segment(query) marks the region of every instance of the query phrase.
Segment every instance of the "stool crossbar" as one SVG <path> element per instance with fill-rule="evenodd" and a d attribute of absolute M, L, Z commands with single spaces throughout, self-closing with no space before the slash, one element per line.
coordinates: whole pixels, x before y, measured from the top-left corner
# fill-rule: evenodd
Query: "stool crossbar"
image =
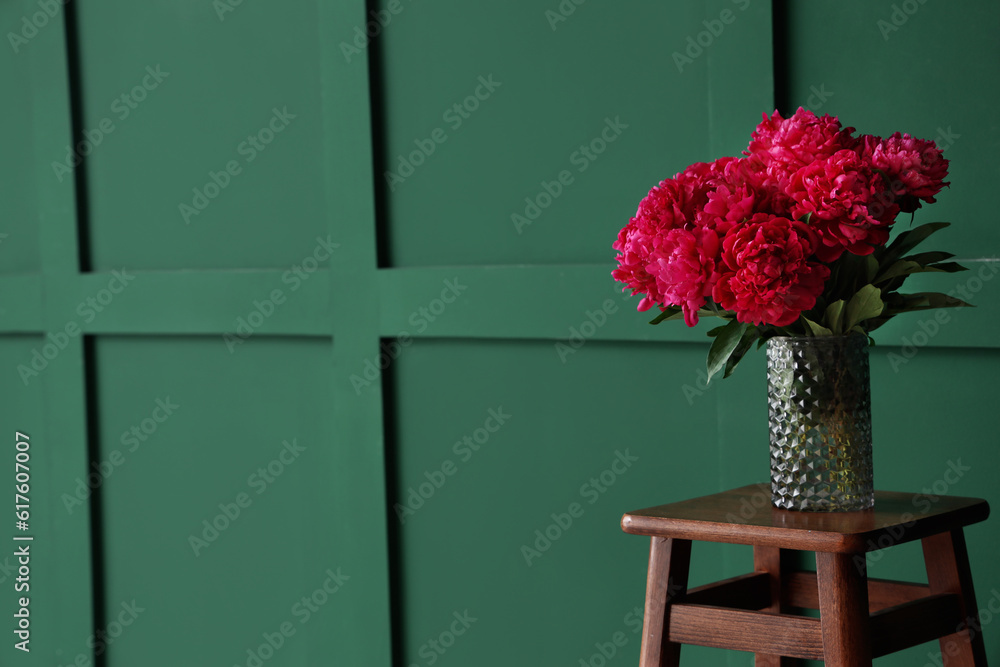
<path fill-rule="evenodd" d="M 912 494 L 877 492 L 875 509 L 860 512 L 826 513 L 786 511 L 771 507 L 769 485 L 752 485 L 717 494 L 627 513 L 621 521 L 624 532 L 651 537 L 640 667 L 679 667 L 681 645 L 687 644 L 753 652 L 756 667 L 790 667 L 799 659 L 823 660 L 828 667 L 871 667 L 872 659 L 938 638 L 944 667 L 987 667 L 963 527 L 986 519 L 990 510 L 985 500 L 942 496 L 929 508 Z M 693 540 L 753 545 L 754 572 L 688 590 L 688 574 Z M 916 540 L 921 540 L 929 584 L 923 584 L 868 578 L 865 553 Z M 795 567 L 795 551 L 816 552 L 816 572 Z M 819 609 L 819 619 L 794 613 L 796 609 Z"/>

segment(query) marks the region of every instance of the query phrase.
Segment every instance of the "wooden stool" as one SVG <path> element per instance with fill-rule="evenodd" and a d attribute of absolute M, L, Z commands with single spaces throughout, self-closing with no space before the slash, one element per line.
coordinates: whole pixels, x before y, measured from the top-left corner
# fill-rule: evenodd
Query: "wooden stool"
<path fill-rule="evenodd" d="M 875 509 L 858 512 L 822 513 L 779 510 L 771 505 L 770 485 L 762 484 L 624 514 L 621 526 L 626 533 L 651 536 L 640 667 L 677 667 L 682 643 L 753 652 L 756 666 L 785 667 L 796 664 L 791 658 L 823 660 L 828 667 L 870 667 L 874 659 L 939 637 L 944 667 L 986 667 L 987 663 L 962 527 L 987 519 L 990 507 L 983 499 L 876 492 Z M 687 584 L 692 540 L 753 545 L 755 572 L 689 590 Z M 922 543 L 929 585 L 867 578 L 865 553 L 919 539 Z M 794 551 L 816 551 L 817 572 L 800 571 L 790 565 Z M 787 613 L 793 608 L 819 609 L 820 619 Z"/>

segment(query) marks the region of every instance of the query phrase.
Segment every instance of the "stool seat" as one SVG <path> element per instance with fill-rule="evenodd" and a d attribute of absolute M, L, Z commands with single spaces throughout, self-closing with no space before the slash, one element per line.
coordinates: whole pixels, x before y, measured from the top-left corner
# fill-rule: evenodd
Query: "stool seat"
<path fill-rule="evenodd" d="M 681 644 L 692 644 L 754 652 L 757 667 L 783 667 L 794 664 L 792 658 L 823 660 L 828 667 L 870 667 L 873 658 L 939 638 L 944 667 L 987 667 L 963 528 L 989 517 L 989 505 L 982 499 L 877 491 L 874 509 L 857 512 L 806 512 L 773 508 L 769 484 L 761 484 L 626 513 L 621 520 L 624 532 L 651 537 L 640 667 L 678 667 Z M 755 572 L 689 590 L 687 585 L 692 540 L 753 545 Z M 865 553 L 921 539 L 929 584 L 868 579 Z M 815 551 L 817 571 L 803 571 L 793 565 L 795 551 Z M 820 618 L 807 617 L 791 611 L 810 608 L 820 610 Z"/>

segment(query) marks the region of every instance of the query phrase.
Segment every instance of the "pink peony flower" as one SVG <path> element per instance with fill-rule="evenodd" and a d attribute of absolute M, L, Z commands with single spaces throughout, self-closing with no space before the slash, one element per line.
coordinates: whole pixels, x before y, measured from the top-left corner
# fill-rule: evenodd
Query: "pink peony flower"
<path fill-rule="evenodd" d="M 653 256 L 663 244 L 665 235 L 672 229 L 692 226 L 696 214 L 697 200 L 703 197 L 703 183 L 701 177 L 680 173 L 652 188 L 639 205 L 636 214 L 620 232 L 613 248 L 619 251 L 617 258 L 619 265 L 612 273 L 613 277 L 627 286 L 623 289 L 632 289 L 632 294 L 645 294 L 638 305 L 638 311 L 646 311 L 656 304 L 665 303 L 665 297 L 658 287 L 655 277 L 648 273 L 647 267 L 653 260 Z"/>
<path fill-rule="evenodd" d="M 810 214 L 809 224 L 818 234 L 822 243 L 816 250 L 820 259 L 827 262 L 835 260 L 846 250 L 859 255 L 870 254 L 876 245 L 884 244 L 888 237 L 890 227 L 898 211 L 891 196 L 885 197 L 885 182 L 854 150 L 844 149 L 797 170 L 789 180 L 787 193 L 794 202 L 790 213 L 798 220 Z"/>
<path fill-rule="evenodd" d="M 619 233 L 612 247 L 619 252 L 616 258 L 619 266 L 612 271 L 612 277 L 617 281 L 625 284 L 623 290 L 632 289 L 632 295 L 643 294 L 637 308 L 640 312 L 648 310 L 662 298 L 656 291 L 656 280 L 644 270 L 652 253 L 655 236 L 648 236 L 639 226 L 637 218 L 633 218 Z"/>
<path fill-rule="evenodd" d="M 758 125 L 743 157 L 696 163 L 650 190 L 614 244 L 618 265 L 612 275 L 634 293 L 644 295 L 637 308 L 679 306 L 689 327 L 697 324 L 699 310 L 710 299 L 745 323 L 786 327 L 815 305 L 835 262 L 845 254 L 866 255 L 887 243 L 891 228 L 900 211 L 912 212 L 924 202 L 931 203 L 947 182 L 948 162 L 934 143 L 898 133 L 885 138 L 872 135 L 853 136 L 854 128 L 843 128 L 836 116 L 818 116 L 801 108 L 787 120 L 776 111 Z"/>
<path fill-rule="evenodd" d="M 943 179 L 947 177 L 949 161 L 943 157 L 942 152 L 933 141 L 917 139 L 909 135 L 897 132 L 887 138 L 879 141 L 869 148 L 871 162 L 875 168 L 883 170 L 890 182 L 892 191 L 898 199 L 900 210 L 907 212 L 912 212 L 919 208 L 921 200 L 928 203 L 935 203 L 935 196 L 947 183 Z"/>
<path fill-rule="evenodd" d="M 689 327 L 698 324 L 698 311 L 705 303 L 706 297 L 711 295 L 713 286 L 718 276 L 715 269 L 720 248 L 719 237 L 713 229 L 701 227 L 691 231 L 684 229 L 674 229 L 666 234 L 662 247 L 655 252 L 653 260 L 646 270 L 656 278 L 657 292 L 662 295 L 664 305 L 682 306 L 685 322 Z"/>
<path fill-rule="evenodd" d="M 620 232 L 613 248 L 619 251 L 617 258 L 619 265 L 612 273 L 614 278 L 632 289 L 632 294 L 644 294 L 638 305 L 638 311 L 648 310 L 654 305 L 681 305 L 686 299 L 694 303 L 695 297 L 677 295 L 687 294 L 686 287 L 671 288 L 668 280 L 663 277 L 663 258 L 676 253 L 679 236 L 670 237 L 671 231 L 679 229 L 686 230 L 699 239 L 707 238 L 700 229 L 714 230 L 719 226 L 718 238 L 734 224 L 743 220 L 749 211 L 748 192 L 726 192 L 718 196 L 722 201 L 714 206 L 707 206 L 709 197 L 717 187 L 726 187 L 726 166 L 737 158 L 722 158 L 712 163 L 695 163 L 683 171 L 655 186 L 640 203 L 636 215 Z M 659 266 L 659 278 L 650 271 Z M 743 208 L 727 209 L 730 203 Z"/>
<path fill-rule="evenodd" d="M 789 177 L 800 168 L 820 159 L 828 157 L 839 150 L 852 147 L 856 140 L 851 136 L 854 127 L 842 128 L 838 118 L 827 115 L 818 117 L 812 112 L 800 107 L 794 115 L 784 120 L 776 110 L 769 119 L 765 113 L 764 118 L 753 133 L 750 144 L 744 154 L 759 162 L 763 167 L 770 183 L 779 190 L 784 190 Z"/>
<path fill-rule="evenodd" d="M 713 297 L 723 308 L 734 311 L 739 321 L 760 325 L 786 326 L 794 322 L 802 312 L 813 308 L 830 272 L 825 265 L 809 260 L 820 243 L 816 235 L 805 223 L 758 212 L 745 225 L 731 229 L 724 239 L 722 257 L 723 263 L 713 289 Z"/>
<path fill-rule="evenodd" d="M 720 236 L 724 236 L 729 229 L 749 218 L 756 212 L 768 206 L 771 198 L 769 193 L 762 185 L 761 179 L 745 166 L 745 160 L 729 160 L 723 168 L 725 173 L 717 177 L 705 195 L 705 201 L 696 219 L 699 224 L 714 229 Z"/>

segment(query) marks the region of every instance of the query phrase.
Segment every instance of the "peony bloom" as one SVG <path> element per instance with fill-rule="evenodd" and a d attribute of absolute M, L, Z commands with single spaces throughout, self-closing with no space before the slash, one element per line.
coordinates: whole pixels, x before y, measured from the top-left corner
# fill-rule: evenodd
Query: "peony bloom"
<path fill-rule="evenodd" d="M 693 230 L 673 229 L 665 236 L 663 245 L 656 253 L 647 271 L 655 277 L 658 293 L 662 295 L 664 305 L 676 305 L 682 308 L 687 326 L 695 326 L 698 321 L 698 311 L 705 303 L 706 297 L 711 295 L 713 286 L 718 276 L 715 270 L 720 248 L 719 238 L 714 230 L 703 227 Z"/>
<path fill-rule="evenodd" d="M 612 271 L 612 277 L 617 281 L 625 284 L 624 290 L 631 288 L 633 295 L 640 294 L 644 295 L 637 307 L 637 311 L 646 311 L 658 302 L 662 300 L 656 292 L 656 280 L 646 272 L 645 268 L 652 253 L 655 236 L 647 235 L 639 226 L 637 218 L 632 218 L 628 224 L 619 232 L 617 240 L 613 244 L 613 248 L 619 251 L 617 257 L 618 267 Z"/>
<path fill-rule="evenodd" d="M 809 260 L 819 245 L 818 236 L 804 223 L 759 212 L 744 225 L 730 230 L 723 240 L 722 265 L 719 270 L 720 275 L 713 288 L 713 298 L 725 309 L 735 311 L 738 321 L 761 325 L 786 326 L 794 322 L 801 313 L 814 307 L 830 271 L 825 265 Z"/>
<path fill-rule="evenodd" d="M 694 303 L 698 297 L 691 296 L 691 285 L 674 287 L 664 273 L 664 259 L 678 251 L 679 235 L 670 235 L 673 230 L 686 230 L 694 238 L 703 239 L 708 238 L 701 230 L 720 230 L 711 236 L 720 237 L 731 227 L 747 217 L 753 198 L 746 190 L 726 191 L 715 198 L 721 200 L 713 206 L 707 204 L 715 188 L 726 188 L 726 166 L 737 158 L 723 158 L 712 163 L 696 163 L 654 187 L 640 203 L 636 214 L 620 232 L 613 248 L 618 251 L 617 260 L 619 265 L 611 275 L 634 293 L 646 295 L 639 301 L 638 310 L 645 311 L 656 305 L 681 305 L 686 302 Z M 688 274 L 692 268 L 677 269 L 689 282 Z M 716 241 L 713 257 L 719 253 Z"/>
<path fill-rule="evenodd" d="M 716 188 L 706 193 L 706 201 L 697 219 L 700 225 L 710 228 L 716 231 L 719 236 L 723 236 L 732 228 L 752 216 L 754 212 L 766 203 L 767 197 L 765 192 L 757 189 L 749 183 L 735 184 L 723 182 L 718 184 Z"/>
<path fill-rule="evenodd" d="M 640 203 L 636 214 L 620 232 L 612 247 L 619 252 L 617 259 L 619 266 L 612 273 L 614 279 L 625 284 L 627 289 L 632 288 L 632 294 L 645 294 L 638 306 L 638 311 L 646 311 L 654 305 L 664 303 L 665 296 L 657 286 L 657 280 L 646 270 L 664 241 L 664 237 L 671 229 L 692 227 L 697 209 L 697 201 L 703 197 L 704 182 L 700 177 L 681 173 L 654 186 Z"/>
<path fill-rule="evenodd" d="M 852 137 L 853 127 L 842 128 L 838 118 L 827 115 L 818 118 L 813 112 L 800 108 L 794 115 L 784 120 L 776 110 L 769 119 L 765 113 L 764 118 L 753 133 L 750 144 L 744 154 L 761 164 L 767 176 L 768 182 L 779 190 L 784 190 L 789 177 L 800 168 L 820 159 L 826 158 L 840 150 L 853 147 L 856 140 Z"/>
<path fill-rule="evenodd" d="M 920 200 L 929 203 L 935 203 L 935 196 L 947 183 L 943 179 L 947 177 L 949 161 L 943 157 L 942 152 L 933 141 L 917 139 L 909 135 L 897 132 L 889 137 L 880 141 L 869 148 L 871 162 L 875 168 L 882 170 L 890 182 L 892 191 L 898 199 L 900 210 L 911 213 L 921 206 Z"/>
<path fill-rule="evenodd" d="M 809 225 L 818 233 L 821 243 L 816 252 L 820 259 L 826 262 L 835 260 L 846 250 L 859 255 L 869 254 L 888 239 L 889 229 L 898 211 L 890 194 L 886 194 L 884 181 L 854 150 L 844 149 L 797 170 L 789 180 L 787 193 L 794 202 L 790 213 L 798 220 L 809 214 Z"/>

